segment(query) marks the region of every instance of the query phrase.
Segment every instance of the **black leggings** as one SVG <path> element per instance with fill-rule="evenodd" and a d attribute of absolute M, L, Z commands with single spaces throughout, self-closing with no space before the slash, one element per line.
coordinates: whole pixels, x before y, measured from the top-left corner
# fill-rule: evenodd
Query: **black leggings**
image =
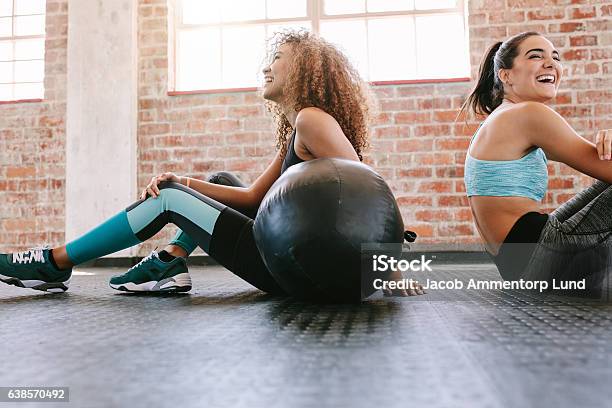
<path fill-rule="evenodd" d="M 514 280 L 521 278 L 528 280 L 586 280 L 586 284 L 589 289 L 600 289 L 606 283 L 612 268 L 612 186 L 602 181 L 596 181 L 593 185 L 582 191 L 549 215 L 536 213 L 529 213 L 520 218 L 509 233 L 495 260 L 503 279 Z"/>
<path fill-rule="evenodd" d="M 254 240 L 253 229 L 253 219 L 257 212 L 256 208 L 233 209 L 228 207 L 224 211 L 215 225 L 213 233 L 210 239 L 210 247 L 208 253 L 214 260 L 244 280 L 262 291 L 276 295 L 287 295 L 270 274 L 262 259 Z M 214 174 L 207 179 L 208 182 L 223 185 L 241 187 L 246 187 L 235 175 L 225 172 L 220 172 Z M 197 242 L 201 240 L 196 231 L 188 235 L 184 231 L 180 231 L 177 236 L 170 244 L 179 245 L 189 253 L 194 249 L 189 242 Z M 162 183 L 160 189 L 167 187 Z"/>

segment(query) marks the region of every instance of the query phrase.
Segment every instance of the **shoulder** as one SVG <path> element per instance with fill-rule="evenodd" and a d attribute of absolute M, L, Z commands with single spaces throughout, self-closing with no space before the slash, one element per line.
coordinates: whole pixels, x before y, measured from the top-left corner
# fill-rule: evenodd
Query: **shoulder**
<path fill-rule="evenodd" d="M 334 125 L 338 125 L 336 120 L 329 114 L 323 110 L 319 108 L 315 107 L 308 107 L 299 111 L 296 120 L 296 127 L 298 131 L 305 130 L 309 130 L 313 128 L 317 128 Z"/>
<path fill-rule="evenodd" d="M 540 132 L 549 127 L 563 118 L 551 108 L 543 103 L 532 101 L 526 101 L 514 105 L 508 108 L 496 115 L 495 120 L 496 124 L 505 128 L 517 131 L 526 136 L 535 132 Z"/>
<path fill-rule="evenodd" d="M 314 107 L 309 107 L 303 109 L 297 114 L 295 127 L 300 139 L 307 144 L 311 140 L 327 136 L 338 133 L 339 135 L 343 134 L 339 124 L 334 117 L 321 109 Z"/>
<path fill-rule="evenodd" d="M 556 119 L 560 116 L 553 109 L 543 103 L 532 101 L 527 101 L 525 102 L 517 103 L 500 114 L 500 118 L 502 117 L 505 119 L 517 124 L 529 124 L 540 123 L 544 120 Z"/>

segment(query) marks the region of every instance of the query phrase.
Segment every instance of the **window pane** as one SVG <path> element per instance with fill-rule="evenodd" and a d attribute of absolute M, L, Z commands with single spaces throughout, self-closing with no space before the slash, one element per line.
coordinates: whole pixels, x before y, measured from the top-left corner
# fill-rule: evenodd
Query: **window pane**
<path fill-rule="evenodd" d="M 469 67 L 467 47 L 465 39 L 462 15 L 457 14 L 449 14 L 440 16 L 428 16 L 416 17 L 417 45 L 417 60 L 418 66 L 417 73 L 420 78 L 458 77 L 469 76 Z"/>
<path fill-rule="evenodd" d="M 194 90 L 218 88 L 221 81 L 220 58 L 221 53 L 220 48 L 220 30 L 215 28 L 192 31 L 187 31 L 179 32 L 178 36 L 177 59 L 177 69 L 176 84 L 177 90 Z"/>
<path fill-rule="evenodd" d="M 45 8 L 46 0 L 15 0 L 15 15 L 43 14 L 46 12 Z"/>
<path fill-rule="evenodd" d="M 13 100 L 13 85 L 11 84 L 0 84 L 0 101 L 6 101 Z"/>
<path fill-rule="evenodd" d="M 221 1 L 184 0 L 182 0 L 182 18 L 183 24 L 198 24 L 219 23 L 221 20 Z"/>
<path fill-rule="evenodd" d="M 0 16 L 11 16 L 12 14 L 12 4 L 13 0 L 0 0 Z"/>
<path fill-rule="evenodd" d="M 417 10 L 431 9 L 452 8 L 457 7 L 457 0 L 415 0 L 415 5 Z"/>
<path fill-rule="evenodd" d="M 44 48 L 45 40 L 41 38 L 42 39 L 37 39 L 17 40 L 15 43 L 15 59 L 19 60 L 38 59 L 44 59 Z"/>
<path fill-rule="evenodd" d="M 10 18 L 0 18 L 0 37 L 8 37 L 12 36 L 12 18 L 8 17 Z"/>
<path fill-rule="evenodd" d="M 373 19 L 369 21 L 368 33 L 369 37 L 370 69 L 370 81 L 409 79 L 416 77 L 416 70 L 414 28 L 413 17 L 399 17 L 393 18 Z M 395 39 L 391 42 L 389 39 Z"/>
<path fill-rule="evenodd" d="M 13 82 L 13 67 L 14 63 L 12 62 L 0 62 L 0 83 L 6 83 Z"/>
<path fill-rule="evenodd" d="M 365 0 L 324 0 L 324 14 L 329 15 L 346 14 L 357 13 L 361 13 L 365 12 Z"/>
<path fill-rule="evenodd" d="M 277 18 L 300 17 L 305 17 L 307 13 L 307 4 L 306 0 L 267 0 L 267 18 Z"/>
<path fill-rule="evenodd" d="M 225 22 L 231 22 L 265 19 L 265 0 L 225 0 L 221 2 L 222 4 L 222 20 Z"/>
<path fill-rule="evenodd" d="M 366 27 L 365 20 L 352 20 L 348 21 L 326 22 L 321 22 L 320 28 L 321 36 L 327 40 L 339 46 L 343 52 L 345 52 L 351 61 L 358 70 L 364 79 L 368 79 L 367 48 Z"/>
<path fill-rule="evenodd" d="M 40 60 L 36 60 L 32 61 L 15 61 L 15 82 L 39 82 L 43 80 L 44 74 L 44 61 Z"/>
<path fill-rule="evenodd" d="M 8 61 L 13 59 L 13 42 L 11 41 L 1 41 L 0 44 L 0 61 Z"/>
<path fill-rule="evenodd" d="M 29 83 L 25 84 L 14 84 L 14 100 L 27 99 L 42 99 L 44 96 L 44 90 L 43 83 Z"/>
<path fill-rule="evenodd" d="M 280 32 L 287 29 L 298 30 L 302 29 L 311 31 L 311 25 L 310 21 L 305 21 L 303 22 L 294 22 L 288 23 L 270 24 L 266 25 L 266 38 L 272 37 L 276 32 Z"/>
<path fill-rule="evenodd" d="M 19 36 L 30 35 L 45 35 L 45 18 L 44 14 L 39 16 L 31 16 L 15 17 L 15 35 Z"/>
<path fill-rule="evenodd" d="M 229 27 L 223 29 L 223 64 L 222 69 L 223 83 L 223 87 L 235 88 L 246 87 L 253 87 L 258 85 L 259 73 L 263 67 L 263 63 L 265 50 L 265 29 L 263 25 L 239 27 Z"/>
<path fill-rule="evenodd" d="M 370 12 L 400 11 L 410 10 L 414 9 L 414 0 L 367 0 L 367 11 Z"/>

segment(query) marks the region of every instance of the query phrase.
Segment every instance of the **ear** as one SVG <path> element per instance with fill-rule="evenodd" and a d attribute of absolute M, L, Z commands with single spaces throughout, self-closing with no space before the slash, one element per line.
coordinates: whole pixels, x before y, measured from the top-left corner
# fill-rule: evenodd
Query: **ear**
<path fill-rule="evenodd" d="M 506 85 L 508 85 L 509 84 L 511 80 L 510 75 L 510 71 L 506 69 L 501 68 L 498 72 L 498 76 L 502 83 Z"/>

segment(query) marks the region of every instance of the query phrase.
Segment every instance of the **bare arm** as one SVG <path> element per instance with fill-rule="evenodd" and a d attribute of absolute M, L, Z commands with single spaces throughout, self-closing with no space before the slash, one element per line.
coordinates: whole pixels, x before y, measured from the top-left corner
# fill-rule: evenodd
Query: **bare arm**
<path fill-rule="evenodd" d="M 577 134 L 569 124 L 555 111 L 543 104 L 535 102 L 529 102 L 520 108 L 521 112 L 521 119 L 518 125 L 523 128 L 531 144 L 541 147 L 551 160 L 560 161 L 585 174 L 612 184 L 612 160 L 601 160 L 596 145 Z"/>

